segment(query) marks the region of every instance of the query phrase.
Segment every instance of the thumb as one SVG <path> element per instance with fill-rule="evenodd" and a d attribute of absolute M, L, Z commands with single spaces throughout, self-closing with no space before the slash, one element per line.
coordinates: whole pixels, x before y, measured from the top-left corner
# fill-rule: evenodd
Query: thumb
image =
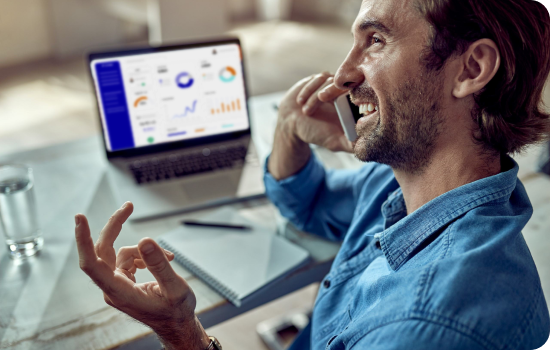
<path fill-rule="evenodd" d="M 354 148 L 353 143 L 349 141 L 345 135 L 342 135 L 340 139 L 341 141 L 342 147 L 342 151 L 349 153 L 354 153 Z"/>
<path fill-rule="evenodd" d="M 182 285 L 182 278 L 178 276 L 172 268 L 167 258 L 164 250 L 151 238 L 143 238 L 138 244 L 138 248 L 141 256 L 148 270 L 150 271 L 157 281 L 163 293 L 168 293 L 168 295 L 173 295 L 179 292 L 181 293 Z"/>

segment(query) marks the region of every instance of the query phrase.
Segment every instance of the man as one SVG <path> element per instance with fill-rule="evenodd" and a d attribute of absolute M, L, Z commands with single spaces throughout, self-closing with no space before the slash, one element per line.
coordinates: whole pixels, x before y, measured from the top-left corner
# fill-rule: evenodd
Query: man
<path fill-rule="evenodd" d="M 542 90 L 550 69 L 550 16 L 541 4 L 528 0 L 364 0 L 353 28 L 354 46 L 334 78 L 325 73 L 302 80 L 289 91 L 281 105 L 272 155 L 268 159 L 265 179 L 268 196 L 298 228 L 344 243 L 320 289 L 310 324 L 293 345 L 291 349 L 533 349 L 542 346 L 549 336 L 550 321 L 538 274 L 521 232 L 533 211 L 522 183 L 517 178 L 518 166 L 508 155 L 544 138 L 550 119 L 540 108 Z M 168 263 L 172 255 L 161 250 L 151 239 L 143 239 L 137 247 L 125 248 L 115 257 L 112 244 L 133 206 L 126 204 L 108 223 L 94 249 L 85 217 L 77 214 L 76 234 L 82 268 L 104 290 L 106 302 L 150 326 L 169 349 L 206 349 L 210 341 L 194 315 L 195 297 L 184 280 L 175 274 Z M 309 142 L 334 150 L 352 152 L 367 165 L 357 171 L 326 171 L 310 152 Z M 357 124 L 358 141 L 347 142 L 330 102 L 347 91 L 364 115 Z M 143 285 L 134 284 L 133 272 L 146 266 L 159 281 Z"/>

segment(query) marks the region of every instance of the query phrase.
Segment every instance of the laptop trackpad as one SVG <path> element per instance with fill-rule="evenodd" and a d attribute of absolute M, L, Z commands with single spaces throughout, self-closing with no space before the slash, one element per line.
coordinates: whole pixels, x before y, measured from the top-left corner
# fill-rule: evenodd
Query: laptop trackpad
<path fill-rule="evenodd" d="M 193 201 L 199 201 L 211 199 L 216 199 L 226 197 L 232 197 L 236 195 L 238 184 L 238 182 L 232 174 L 227 174 L 226 176 L 212 177 L 208 179 L 200 179 L 183 183 L 182 186 L 188 198 Z"/>

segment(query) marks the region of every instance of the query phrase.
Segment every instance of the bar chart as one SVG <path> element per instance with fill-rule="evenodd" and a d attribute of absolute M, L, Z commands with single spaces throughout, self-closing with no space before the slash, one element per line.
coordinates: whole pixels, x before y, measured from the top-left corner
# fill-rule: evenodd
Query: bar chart
<path fill-rule="evenodd" d="M 242 110 L 241 100 L 239 98 L 228 101 L 211 101 L 210 104 L 210 114 L 212 115 L 225 114 L 230 113 L 237 112 Z"/>

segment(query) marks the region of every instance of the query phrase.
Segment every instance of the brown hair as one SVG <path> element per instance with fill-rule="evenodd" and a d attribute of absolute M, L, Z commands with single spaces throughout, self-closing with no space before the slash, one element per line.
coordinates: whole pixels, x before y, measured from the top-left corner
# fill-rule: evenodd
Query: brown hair
<path fill-rule="evenodd" d="M 475 97 L 477 106 L 471 113 L 479 128 L 474 133 L 475 139 L 487 149 L 504 153 L 512 153 L 519 152 L 527 146 L 545 140 L 550 132 L 550 115 L 544 112 L 541 99 L 545 83 L 550 71 L 550 17 L 544 5 L 532 0 L 417 0 L 417 8 L 432 26 L 432 35 L 428 51 L 423 59 L 428 69 L 441 70 L 450 56 L 463 54 L 473 42 L 483 38 L 490 38 L 498 46 L 501 58 L 501 65 L 495 77 Z"/>

